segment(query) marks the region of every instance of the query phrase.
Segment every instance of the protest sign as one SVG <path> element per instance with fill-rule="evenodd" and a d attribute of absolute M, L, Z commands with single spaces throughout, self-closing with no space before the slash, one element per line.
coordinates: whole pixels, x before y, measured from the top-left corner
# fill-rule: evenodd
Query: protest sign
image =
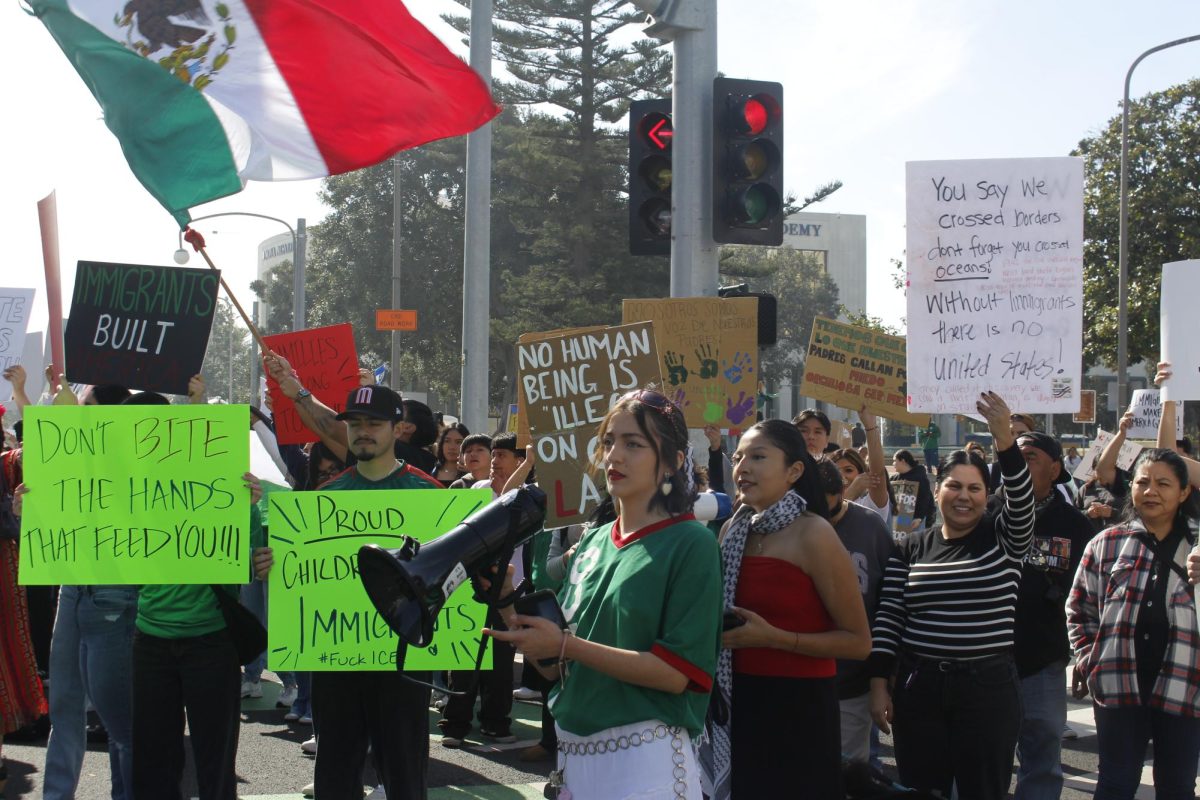
<path fill-rule="evenodd" d="M 5 402 L 12 397 L 12 388 L 10 383 L 2 377 L 2 373 L 9 367 L 23 364 L 25 336 L 33 304 L 34 288 L 0 288 L 0 402 Z M 40 371 L 40 365 L 34 363 L 26 371 Z"/>
<path fill-rule="evenodd" d="M 517 398 L 515 423 L 510 419 L 510 431 L 517 433 L 517 447 L 522 450 L 532 443 L 523 392 L 517 391 Z M 518 344 L 528 344 L 558 337 L 572 335 L 580 335 L 605 330 L 606 326 L 585 326 L 581 327 L 556 329 L 551 331 L 527 333 L 519 337 Z M 511 426 L 515 424 L 515 430 Z"/>
<path fill-rule="evenodd" d="M 268 666 L 273 670 L 326 671 L 395 671 L 398 640 L 373 605 L 361 583 L 356 563 L 359 547 L 373 543 L 385 548 L 399 548 L 407 535 L 424 543 L 454 528 L 461 521 L 493 499 L 489 489 L 452 490 L 418 489 L 401 491 L 272 492 L 271 497 L 269 543 L 274 551 L 274 566 L 268 584 Z M 428 648 L 408 647 L 404 666 L 406 670 L 473 669 L 487 608 L 472 599 L 471 582 L 464 583 L 451 595 L 435 622 L 433 640 Z"/>
<path fill-rule="evenodd" d="M 929 415 L 908 413 L 906 402 L 907 388 L 905 339 L 817 316 L 813 324 L 800 394 L 818 400 L 832 403 L 840 407 L 857 411 L 865 405 L 871 413 L 921 428 L 929 424 Z"/>
<path fill-rule="evenodd" d="M 907 534 L 914 520 L 918 493 L 920 487 L 918 481 L 897 480 L 892 482 L 892 486 L 896 504 L 896 513 L 893 519 L 893 533 L 895 537 L 899 538 Z"/>
<path fill-rule="evenodd" d="M 623 303 L 623 322 L 628 323 L 643 321 L 653 322 L 664 385 L 663 392 L 682 408 L 689 427 L 700 428 L 710 424 L 720 427 L 737 427 L 754 424 L 756 417 L 758 353 L 757 344 L 757 297 L 718 298 L 702 297 L 667 299 L 626 299 Z"/>
<path fill-rule="evenodd" d="M 23 462 L 25 483 L 28 487 L 21 521 L 20 582 L 24 584 L 67 584 L 246 583 L 250 574 L 250 497 L 242 479 L 249 462 L 248 406 L 242 405 L 32 406 L 26 408 Z"/>
<path fill-rule="evenodd" d="M 1200 260 L 1189 260 L 1165 264 L 1163 268 L 1160 305 L 1160 324 L 1161 360 L 1171 363 L 1172 377 L 1162 385 L 1162 400 L 1180 401 L 1200 399 L 1200 342 L 1195 331 L 1195 301 L 1200 295 Z"/>
<path fill-rule="evenodd" d="M 1099 429 L 1097 435 L 1088 449 L 1084 454 L 1080 463 L 1071 475 L 1081 481 L 1087 481 L 1094 472 L 1094 466 L 1104 449 L 1115 435 Z M 1130 471 L 1138 456 L 1144 448 L 1140 444 L 1126 440 L 1122 445 L 1118 453 L 1117 467 L 1126 471 Z"/>
<path fill-rule="evenodd" d="M 66 377 L 73 383 L 116 384 L 136 389 L 186 395 L 189 378 L 201 371 L 216 306 L 220 274 L 214 270 L 79 261 L 70 313 L 65 334 Z"/>
<path fill-rule="evenodd" d="M 38 403 L 45 386 L 43 355 L 43 341 L 44 333 L 40 331 L 26 333 L 21 363 L 25 367 L 26 377 L 25 389 L 26 394 L 34 404 Z"/>
<path fill-rule="evenodd" d="M 1013 408 L 1025 412 L 1074 412 L 1079 409 L 1082 357 L 1083 166 L 1078 157 L 911 162 L 907 164 L 907 337 L 908 409 L 915 412 L 952 413 L 972 412 L 980 392 L 995 391 Z"/>
<path fill-rule="evenodd" d="M 351 324 L 345 323 L 336 325 L 268 336 L 263 339 L 271 350 L 286 358 L 298 375 L 300 383 L 325 405 L 337 412 L 344 410 L 348 393 L 359 385 L 358 362 Z M 319 437 L 303 424 L 293 402 L 283 394 L 277 382 L 268 377 L 268 388 L 273 402 L 273 418 L 279 444 L 298 444 L 317 441 Z"/>
<path fill-rule="evenodd" d="M 517 344 L 519 393 L 526 410 L 527 419 L 536 454 L 539 482 L 549 496 L 545 527 L 554 528 L 584 521 L 602 498 L 588 466 L 595 447 L 596 428 L 616 398 L 629 391 L 660 382 L 659 360 L 652 323 L 641 322 Z"/>
<path fill-rule="evenodd" d="M 1159 424 L 1162 416 L 1163 407 L 1159 389 L 1141 389 L 1133 391 L 1129 410 L 1134 414 L 1133 422 L 1127 430 L 1127 438 L 1144 440 L 1157 441 Z M 1175 429 L 1177 438 L 1183 434 L 1183 404 L 1175 403 Z"/>
<path fill-rule="evenodd" d="M 1095 423 L 1096 419 L 1096 398 L 1097 394 L 1095 390 L 1084 390 L 1080 392 L 1080 409 L 1071 416 L 1074 423 L 1085 424 Z"/>

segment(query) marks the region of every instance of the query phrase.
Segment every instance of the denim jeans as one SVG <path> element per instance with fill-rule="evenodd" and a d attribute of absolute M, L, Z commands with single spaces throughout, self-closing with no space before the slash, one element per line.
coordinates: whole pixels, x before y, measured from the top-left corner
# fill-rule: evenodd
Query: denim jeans
<path fill-rule="evenodd" d="M 125 586 L 62 586 L 50 649 L 50 715 L 52 727 L 45 758 L 44 800 L 71 800 L 75 796 L 86 748 L 86 710 L 89 697 L 108 732 L 112 795 L 113 800 L 132 799 L 132 640 L 137 610 L 137 589 Z"/>
<path fill-rule="evenodd" d="M 961 797 L 973 800 L 999 800 L 1007 795 L 1021 715 L 1021 699 L 1015 666 L 1010 656 L 996 656 L 975 661 L 941 662 L 904 656 L 901 661 L 893 697 L 895 754 L 900 781 L 908 787 L 949 797 L 953 784 Z"/>
<path fill-rule="evenodd" d="M 1052 663 L 1038 672 L 1021 679 L 1020 686 L 1023 715 L 1018 735 L 1017 752 L 1019 763 L 1014 800 L 1059 800 L 1063 785 L 1063 775 L 1061 763 L 1061 741 L 1067 713 L 1066 686 L 1066 659 Z"/>
<path fill-rule="evenodd" d="M 256 616 L 263 625 L 267 628 L 268 606 L 268 595 L 266 583 L 256 578 L 249 583 L 242 586 L 240 590 L 240 602 Z M 248 664 L 244 665 L 244 679 L 254 682 L 259 682 L 267 663 L 265 651 Z M 276 673 L 285 687 L 298 685 L 294 673 L 281 671 Z"/>
<path fill-rule="evenodd" d="M 1152 740 L 1154 744 L 1153 778 L 1156 800 L 1193 799 L 1196 780 L 1197 761 L 1200 756 L 1200 719 L 1174 715 L 1142 706 L 1107 708 L 1095 704 L 1094 709 L 1097 733 L 1099 761 L 1099 777 L 1094 797 L 1098 800 L 1127 800 L 1134 797 L 1140 783 L 1147 743 Z"/>

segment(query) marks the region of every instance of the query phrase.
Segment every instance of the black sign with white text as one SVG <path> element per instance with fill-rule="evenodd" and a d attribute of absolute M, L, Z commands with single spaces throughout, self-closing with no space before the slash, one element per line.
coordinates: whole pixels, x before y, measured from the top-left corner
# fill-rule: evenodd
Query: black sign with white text
<path fill-rule="evenodd" d="M 79 261 L 65 340 L 66 375 L 70 383 L 118 384 L 132 389 L 186 395 L 189 378 L 201 371 L 219 290 L 219 272 L 209 269 L 152 266 Z"/>

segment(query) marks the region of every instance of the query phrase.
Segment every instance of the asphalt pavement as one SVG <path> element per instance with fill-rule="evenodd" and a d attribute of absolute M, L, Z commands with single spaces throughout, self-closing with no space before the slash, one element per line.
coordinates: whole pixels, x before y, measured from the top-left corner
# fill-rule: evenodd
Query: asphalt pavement
<path fill-rule="evenodd" d="M 483 800 L 512 800 L 541 797 L 550 763 L 526 764 L 519 761 L 519 752 L 538 740 L 540 733 L 540 706 L 535 703 L 515 702 L 513 732 L 519 740 L 511 744 L 488 743 L 474 732 L 461 750 L 442 748 L 436 726 L 437 712 L 430 708 L 431 739 L 430 800 L 478 799 Z M 303 754 L 299 744 L 311 735 L 311 727 L 283 721 L 284 709 L 274 708 L 280 685 L 264 679 L 264 698 L 243 701 L 237 770 L 241 784 L 240 795 L 245 800 L 301 800 L 300 788 L 312 781 L 314 758 Z M 1070 700 L 1069 721 L 1079 738 L 1063 742 L 1063 760 L 1066 783 L 1062 797 L 1066 800 L 1079 800 L 1093 796 L 1097 766 L 1096 743 L 1090 703 Z M 5 800 L 40 797 L 45 741 L 30 743 L 5 743 L 3 753 L 10 775 Z M 92 745 L 86 755 L 77 800 L 108 800 L 110 793 L 107 752 L 103 745 Z M 889 771 L 895 770 L 889 737 L 882 737 L 882 760 Z M 1153 798 L 1149 758 L 1138 798 Z M 197 788 L 189 759 L 184 797 L 195 797 Z M 364 777 L 364 790 L 373 785 L 374 776 L 369 766 Z"/>

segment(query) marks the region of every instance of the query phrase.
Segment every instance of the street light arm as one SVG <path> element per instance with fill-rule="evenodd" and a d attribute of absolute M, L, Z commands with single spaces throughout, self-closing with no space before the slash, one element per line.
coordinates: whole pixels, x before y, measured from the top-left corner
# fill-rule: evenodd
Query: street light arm
<path fill-rule="evenodd" d="M 1155 46 L 1140 54 L 1131 64 L 1125 78 L 1122 109 L 1121 144 L 1119 189 L 1119 297 L 1118 305 L 1117 404 L 1118 410 L 1125 408 L 1127 384 L 1128 335 L 1128 267 L 1127 260 L 1128 244 L 1127 227 L 1128 209 L 1127 186 L 1128 162 L 1129 102 L 1130 83 L 1134 70 L 1149 55 L 1176 46 L 1200 40 L 1200 35 L 1194 35 Z"/>

